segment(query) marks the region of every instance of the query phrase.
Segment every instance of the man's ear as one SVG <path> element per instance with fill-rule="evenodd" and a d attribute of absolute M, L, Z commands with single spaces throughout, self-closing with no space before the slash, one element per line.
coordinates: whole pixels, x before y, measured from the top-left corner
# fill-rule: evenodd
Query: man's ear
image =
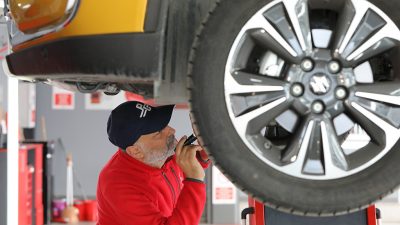
<path fill-rule="evenodd" d="M 132 157 L 140 161 L 142 161 L 144 159 L 144 155 L 143 151 L 140 147 L 136 145 L 133 145 L 126 148 L 126 153 Z"/>

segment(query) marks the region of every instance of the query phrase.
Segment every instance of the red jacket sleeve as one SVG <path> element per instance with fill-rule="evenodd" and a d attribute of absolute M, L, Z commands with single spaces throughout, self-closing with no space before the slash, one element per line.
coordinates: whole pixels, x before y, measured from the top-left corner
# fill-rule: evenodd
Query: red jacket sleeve
<path fill-rule="evenodd" d="M 103 193 L 112 197 L 113 201 L 109 202 L 115 211 L 119 213 L 118 220 L 118 224 L 129 225 L 145 224 L 148 225 L 194 225 L 199 224 L 202 213 L 204 209 L 206 199 L 205 184 L 200 182 L 184 180 L 184 185 L 177 202 L 175 209 L 170 217 L 165 217 L 159 212 L 156 199 L 152 199 L 148 196 L 147 196 L 139 190 L 136 191 L 131 188 L 117 187 L 113 187 L 120 193 Z"/>

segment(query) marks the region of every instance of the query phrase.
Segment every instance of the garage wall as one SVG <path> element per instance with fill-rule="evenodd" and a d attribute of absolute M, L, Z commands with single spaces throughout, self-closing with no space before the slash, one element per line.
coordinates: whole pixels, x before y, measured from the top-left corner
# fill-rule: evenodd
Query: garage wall
<path fill-rule="evenodd" d="M 8 80 L 3 70 L 2 60 L 0 60 L 0 106 L 4 113 L 7 107 L 7 102 L 6 104 L 7 98 L 7 84 Z M 4 24 L 0 24 L 0 47 L 2 47 L 4 42 L 5 43 L 6 43 L 8 38 L 7 33 L 7 26 Z M 2 59 L 6 56 L 7 52 L 8 51 L 2 51 L 4 52 L 0 52 L 0 59 Z"/>
<path fill-rule="evenodd" d="M 52 89 L 49 85 L 37 84 L 37 98 L 36 106 L 37 114 L 37 126 L 35 133 L 37 139 L 41 139 L 41 126 L 40 119 L 43 115 L 46 120 L 47 133 L 49 141 L 61 138 L 67 151 L 72 153 L 76 175 L 81 183 L 84 190 L 89 197 L 95 197 L 98 174 L 103 166 L 117 149 L 116 147 L 109 143 L 106 132 L 106 123 L 110 110 L 94 111 L 85 110 L 84 103 L 84 95 L 79 93 L 75 95 L 75 110 L 55 110 L 51 109 L 51 99 Z M 55 196 L 65 196 L 66 190 L 66 169 L 65 154 L 57 147 L 54 156 L 54 164 L 55 183 L 54 192 Z M 177 129 L 177 137 L 191 133 L 190 121 L 189 119 L 188 110 L 175 110 L 170 124 Z M 76 196 L 81 196 L 82 194 L 75 181 L 74 192 Z"/>
<path fill-rule="evenodd" d="M 7 110 L 7 85 L 8 79 L 6 75 L 4 73 L 2 65 L 0 65 L 0 106 L 3 113 Z"/>

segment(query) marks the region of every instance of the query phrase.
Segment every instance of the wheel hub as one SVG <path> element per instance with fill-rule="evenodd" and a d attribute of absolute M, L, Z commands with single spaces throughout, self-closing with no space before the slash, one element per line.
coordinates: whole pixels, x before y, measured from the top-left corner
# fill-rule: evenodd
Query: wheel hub
<path fill-rule="evenodd" d="M 287 74 L 287 80 L 291 81 L 290 95 L 295 98 L 297 103 L 294 106 L 298 113 L 305 115 L 310 113 L 321 114 L 325 111 L 328 111 L 331 118 L 341 113 L 344 109 L 342 104 L 348 95 L 351 89 L 355 84 L 353 71 L 350 69 L 342 68 L 339 62 L 332 58 L 333 53 L 329 50 L 323 49 L 315 49 L 310 57 L 303 59 L 299 66 L 295 66 L 290 69 Z"/>

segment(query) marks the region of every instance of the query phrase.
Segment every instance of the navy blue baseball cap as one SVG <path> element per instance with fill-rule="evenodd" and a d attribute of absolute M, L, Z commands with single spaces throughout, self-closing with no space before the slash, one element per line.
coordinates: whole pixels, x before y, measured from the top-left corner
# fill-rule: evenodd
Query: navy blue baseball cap
<path fill-rule="evenodd" d="M 165 128 L 169 123 L 173 111 L 174 105 L 168 105 L 155 107 L 136 101 L 129 101 L 121 104 L 112 111 L 108 119 L 107 128 L 108 137 L 111 143 L 124 150 L 135 143 L 141 136 L 159 131 Z"/>

